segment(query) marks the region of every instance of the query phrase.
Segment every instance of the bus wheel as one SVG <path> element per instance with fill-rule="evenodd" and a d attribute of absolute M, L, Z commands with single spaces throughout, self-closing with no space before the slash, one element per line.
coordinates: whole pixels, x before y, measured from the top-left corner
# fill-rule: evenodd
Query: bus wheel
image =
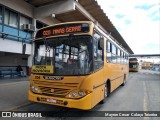
<path fill-rule="evenodd" d="M 106 97 L 110 96 L 109 95 L 109 91 L 107 85 L 107 83 L 104 88 L 104 98 L 101 102 L 100 100 L 100 104 L 104 104 L 106 99 Z"/>
<path fill-rule="evenodd" d="M 122 85 L 123 86 L 125 86 L 126 82 L 126 75 L 124 75 L 124 79 Z"/>

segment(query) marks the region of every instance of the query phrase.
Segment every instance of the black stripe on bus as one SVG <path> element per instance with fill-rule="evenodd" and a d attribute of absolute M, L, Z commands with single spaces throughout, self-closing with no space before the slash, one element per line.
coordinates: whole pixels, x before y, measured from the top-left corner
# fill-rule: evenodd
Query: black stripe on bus
<path fill-rule="evenodd" d="M 99 85 L 93 87 L 93 89 L 95 89 L 105 84 L 106 83 L 103 83 Z"/>
<path fill-rule="evenodd" d="M 122 75 L 118 77 L 111 80 L 112 81 L 122 77 L 124 76 Z"/>
<path fill-rule="evenodd" d="M 93 89 L 95 89 L 105 84 L 107 84 L 105 83 L 107 82 L 103 83 L 99 85 L 93 87 Z M 112 81 L 117 79 L 123 77 L 123 76 L 124 75 L 120 76 L 111 80 Z"/>

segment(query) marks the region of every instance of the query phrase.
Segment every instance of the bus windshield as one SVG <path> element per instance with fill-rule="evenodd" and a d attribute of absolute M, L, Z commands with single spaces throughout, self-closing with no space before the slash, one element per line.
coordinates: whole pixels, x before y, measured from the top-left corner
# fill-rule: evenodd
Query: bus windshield
<path fill-rule="evenodd" d="M 34 65 L 50 65 L 54 66 L 54 71 L 53 75 L 81 75 L 88 74 L 92 71 L 92 67 L 91 67 L 93 63 L 92 60 L 92 40 L 90 36 L 69 36 L 65 37 L 51 38 L 39 40 L 35 41 L 35 48 L 34 61 Z"/>
<path fill-rule="evenodd" d="M 138 63 L 130 63 L 129 66 L 131 68 L 137 68 L 138 67 Z"/>

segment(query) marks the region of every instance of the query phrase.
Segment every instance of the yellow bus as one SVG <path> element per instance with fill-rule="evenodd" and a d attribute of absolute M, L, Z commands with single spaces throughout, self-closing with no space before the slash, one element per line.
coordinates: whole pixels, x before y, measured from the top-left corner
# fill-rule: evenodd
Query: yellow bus
<path fill-rule="evenodd" d="M 129 61 L 129 71 L 132 72 L 138 72 L 139 68 L 139 64 L 137 58 L 130 58 Z"/>
<path fill-rule="evenodd" d="M 28 99 L 33 102 L 48 104 L 72 108 L 87 110 L 92 108 L 99 103 L 103 103 L 108 95 L 121 85 L 125 85 L 129 73 L 128 58 L 128 52 L 118 45 L 111 37 L 106 34 L 97 26 L 93 22 L 87 21 L 81 21 L 79 22 L 69 22 L 57 24 L 43 28 L 37 31 L 36 38 L 34 42 L 34 55 L 33 60 L 32 73 L 30 79 L 30 88 L 28 94 Z"/>

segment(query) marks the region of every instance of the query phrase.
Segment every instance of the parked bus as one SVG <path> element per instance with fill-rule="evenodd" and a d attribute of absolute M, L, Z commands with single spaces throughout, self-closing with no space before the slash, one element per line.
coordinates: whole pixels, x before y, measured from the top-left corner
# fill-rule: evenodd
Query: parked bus
<path fill-rule="evenodd" d="M 139 64 L 137 58 L 130 58 L 129 61 L 129 71 L 132 72 L 138 72 L 139 68 Z"/>
<path fill-rule="evenodd" d="M 121 85 L 125 85 L 129 73 L 128 58 L 128 53 L 125 49 L 121 47 L 110 37 L 106 34 L 92 22 L 84 22 L 70 22 L 58 24 L 51 26 L 46 27 L 41 29 L 37 32 L 36 37 L 34 44 L 34 55 L 33 60 L 32 73 L 30 79 L 30 88 L 28 94 L 28 99 L 33 102 L 37 102 L 41 103 L 54 105 L 72 108 L 84 109 L 85 110 L 93 108 L 96 104 L 105 102 L 106 97 L 113 91 Z"/>

